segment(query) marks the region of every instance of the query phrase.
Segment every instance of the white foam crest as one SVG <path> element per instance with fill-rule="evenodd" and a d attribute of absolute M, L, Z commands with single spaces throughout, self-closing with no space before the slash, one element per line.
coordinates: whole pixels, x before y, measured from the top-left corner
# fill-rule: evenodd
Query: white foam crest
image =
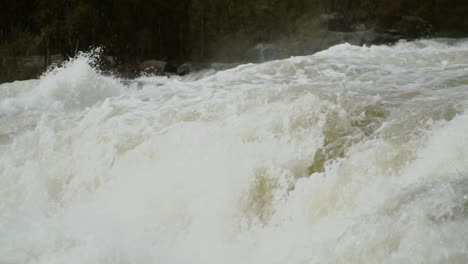
<path fill-rule="evenodd" d="M 67 110 L 78 109 L 91 106 L 105 98 L 117 96 L 122 93 L 123 88 L 119 81 L 111 77 L 104 76 L 94 67 L 99 51 L 100 50 L 96 50 L 89 53 L 80 53 L 74 58 L 66 62 L 61 66 L 51 69 L 47 72 L 37 81 L 29 81 L 21 82 L 23 89 L 18 89 L 15 84 L 5 84 L 0 87 L 0 93 L 7 95 L 0 99 L 0 113 L 9 114 L 27 111 L 42 111 L 55 112 Z"/>

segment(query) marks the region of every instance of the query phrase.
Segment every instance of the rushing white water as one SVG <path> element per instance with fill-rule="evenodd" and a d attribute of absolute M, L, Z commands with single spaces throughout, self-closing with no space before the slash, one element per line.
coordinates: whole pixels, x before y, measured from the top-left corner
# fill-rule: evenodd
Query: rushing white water
<path fill-rule="evenodd" d="M 0 85 L 0 264 L 31 263 L 313 263 L 468 263 L 468 76 L 468 41 L 424 40 L 391 46 L 359 47 L 343 44 L 311 56 L 241 66 L 199 79 L 190 76 L 186 78 L 147 77 L 138 80 L 141 85 L 124 85 L 120 80 L 102 75 L 92 67 L 90 56 L 82 55 L 39 79 Z"/>

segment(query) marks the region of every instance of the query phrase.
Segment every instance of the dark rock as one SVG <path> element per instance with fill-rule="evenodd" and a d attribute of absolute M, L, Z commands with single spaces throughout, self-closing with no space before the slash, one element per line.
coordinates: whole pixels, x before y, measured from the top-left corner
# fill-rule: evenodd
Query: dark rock
<path fill-rule="evenodd" d="M 216 62 L 218 63 L 211 63 L 209 66 L 209 68 L 217 71 L 224 70 L 228 69 L 233 68 L 239 65 L 239 63 L 222 63 Z"/>
<path fill-rule="evenodd" d="M 384 42 L 386 44 L 392 44 L 394 41 L 387 41 L 387 37 L 382 37 L 382 35 L 372 30 L 366 30 L 368 31 L 350 32 L 334 32 L 328 31 L 323 35 L 321 44 L 318 50 L 322 50 L 338 44 L 348 43 L 352 45 L 356 45 L 358 46 L 376 44 L 380 42 Z"/>
<path fill-rule="evenodd" d="M 166 73 L 175 74 L 177 73 L 177 70 L 180 65 L 180 63 L 173 61 L 168 61 L 166 65 L 165 70 Z"/>
<path fill-rule="evenodd" d="M 177 68 L 176 73 L 181 76 L 187 75 L 188 74 L 192 72 L 193 72 L 193 68 L 192 64 L 188 63 L 184 63 Z"/>
<path fill-rule="evenodd" d="M 336 32 L 350 32 L 354 31 L 356 26 L 352 22 L 352 21 L 343 15 L 338 13 L 334 13 L 330 14 L 325 14 L 320 17 L 320 20 L 322 27 L 329 31 Z"/>
<path fill-rule="evenodd" d="M 392 45 L 396 43 L 403 38 L 401 37 L 403 36 L 399 35 L 386 33 L 376 33 L 375 38 L 368 43 L 368 44 L 377 45 Z"/>
<path fill-rule="evenodd" d="M 165 72 L 167 63 L 165 61 L 155 60 L 148 60 L 139 64 L 139 67 L 140 71 L 151 74 L 161 74 Z"/>
<path fill-rule="evenodd" d="M 393 25 L 387 32 L 394 35 L 400 35 L 404 38 L 410 39 L 414 39 L 423 37 L 427 37 L 432 35 L 433 29 L 432 25 L 428 22 L 420 17 L 412 16 L 403 16 L 400 20 Z"/>
<path fill-rule="evenodd" d="M 186 62 L 178 67 L 176 73 L 181 76 L 182 76 L 193 73 L 202 71 L 211 70 L 217 71 L 224 70 L 235 67 L 239 65 L 239 63 L 222 63 L 216 62 L 210 63 L 190 62 Z"/>

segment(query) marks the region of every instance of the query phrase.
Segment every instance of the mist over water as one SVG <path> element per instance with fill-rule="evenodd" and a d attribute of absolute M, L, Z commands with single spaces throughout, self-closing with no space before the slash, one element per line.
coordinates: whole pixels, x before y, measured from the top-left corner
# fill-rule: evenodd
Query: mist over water
<path fill-rule="evenodd" d="M 308 56 L 241 66 L 207 76 L 168 77 L 143 77 L 128 83 L 102 74 L 93 67 L 93 56 L 84 54 L 37 79 L 0 85 L 0 263 L 123 263 L 468 263 L 468 40 L 422 40 L 389 46 L 358 47 L 345 44 Z"/>

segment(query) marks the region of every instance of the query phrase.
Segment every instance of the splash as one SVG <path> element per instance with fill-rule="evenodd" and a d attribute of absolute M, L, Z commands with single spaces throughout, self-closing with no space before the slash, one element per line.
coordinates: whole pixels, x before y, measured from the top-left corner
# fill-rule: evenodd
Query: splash
<path fill-rule="evenodd" d="M 143 77 L 136 81 L 142 85 L 136 90 L 114 78 L 101 75 L 84 54 L 37 80 L 0 86 L 2 120 L 0 128 L 8 137 L 0 147 L 0 263 L 410 263 L 466 263 L 468 259 L 468 112 L 468 42 L 464 40 L 425 40 L 388 46 L 359 47 L 343 44 L 313 55 L 263 63 L 242 65 L 232 69 L 190 78 Z"/>
<path fill-rule="evenodd" d="M 13 114 L 28 111 L 39 111 L 58 112 L 88 107 L 106 98 L 116 96 L 122 93 L 123 88 L 119 81 L 111 77 L 103 76 L 96 66 L 101 52 L 101 49 L 97 48 L 88 53 L 80 53 L 75 57 L 66 62 L 61 66 L 49 68 L 38 80 L 27 81 L 4 85 L 0 88 L 0 92 L 2 96 L 0 100 L 0 113 L 5 114 Z"/>

